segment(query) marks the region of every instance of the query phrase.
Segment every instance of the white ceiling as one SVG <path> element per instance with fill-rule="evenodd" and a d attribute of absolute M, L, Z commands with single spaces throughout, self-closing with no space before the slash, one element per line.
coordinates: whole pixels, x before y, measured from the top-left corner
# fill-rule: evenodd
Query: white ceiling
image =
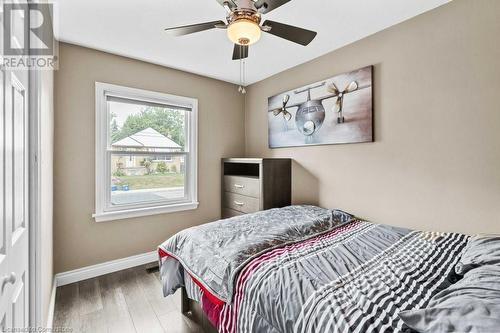
<path fill-rule="evenodd" d="M 226 36 L 224 30 L 216 29 L 180 37 L 173 37 L 164 32 L 164 28 L 216 20 L 225 18 L 225 10 L 214 0 L 57 0 L 56 19 L 56 36 L 62 41 L 89 47 L 235 83 L 239 82 L 239 72 L 238 61 L 231 60 L 233 46 Z M 317 31 L 319 35 L 307 48 L 265 33 L 260 41 L 250 47 L 250 55 L 247 61 L 247 84 L 253 83 L 310 60 L 446 3 L 451 0 L 294 0 L 264 16 L 263 19 L 269 19 Z"/>

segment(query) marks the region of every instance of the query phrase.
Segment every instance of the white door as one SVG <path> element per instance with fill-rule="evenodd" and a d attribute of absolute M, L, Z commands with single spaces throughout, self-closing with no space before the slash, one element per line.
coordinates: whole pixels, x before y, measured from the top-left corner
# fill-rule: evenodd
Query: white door
<path fill-rule="evenodd" d="M 29 144 L 28 135 L 28 71 L 11 71 L 0 67 L 0 101 L 2 111 L 0 117 L 0 257 L 0 328 L 24 328 L 29 326 L 29 239 L 28 188 L 29 184 L 28 173 L 29 158 L 28 151 Z M 24 15 L 20 14 L 12 18 L 16 23 L 12 27 L 23 27 Z M 3 27 L 0 27 L 0 36 L 3 36 Z M 22 34 L 24 31 L 15 31 L 14 34 Z"/>

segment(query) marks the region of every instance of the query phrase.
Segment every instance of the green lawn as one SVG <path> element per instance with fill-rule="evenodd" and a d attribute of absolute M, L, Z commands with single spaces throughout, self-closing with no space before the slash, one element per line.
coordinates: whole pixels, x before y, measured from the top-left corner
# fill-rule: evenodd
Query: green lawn
<path fill-rule="evenodd" d="M 158 188 L 179 187 L 184 185 L 184 174 L 180 173 L 173 173 L 171 174 L 161 174 L 138 176 L 127 176 L 115 177 L 120 181 L 117 184 L 121 185 L 128 184 L 130 190 L 149 189 L 154 188 Z"/>

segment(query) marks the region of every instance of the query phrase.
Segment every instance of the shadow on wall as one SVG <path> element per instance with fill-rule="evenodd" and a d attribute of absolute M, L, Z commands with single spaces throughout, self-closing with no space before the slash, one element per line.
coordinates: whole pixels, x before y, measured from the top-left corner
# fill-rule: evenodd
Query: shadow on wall
<path fill-rule="evenodd" d="M 294 160 L 292 162 L 292 204 L 302 204 L 319 205 L 319 182 L 318 178 L 311 173 L 300 164 Z"/>

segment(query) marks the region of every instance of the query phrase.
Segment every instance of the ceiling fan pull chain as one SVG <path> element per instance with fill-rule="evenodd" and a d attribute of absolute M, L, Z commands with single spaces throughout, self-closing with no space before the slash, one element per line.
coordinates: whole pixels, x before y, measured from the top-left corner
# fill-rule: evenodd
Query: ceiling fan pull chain
<path fill-rule="evenodd" d="M 239 63 L 239 85 L 238 90 L 241 94 L 242 90 L 242 61 L 240 58 Z M 241 51 L 240 52 L 241 54 Z"/>
<path fill-rule="evenodd" d="M 241 48 L 237 51 L 239 51 L 239 81 L 240 85 L 239 83 L 239 92 L 241 92 L 242 86 L 241 88 L 242 74 L 242 67 L 241 52 Z"/>
<path fill-rule="evenodd" d="M 246 94 L 246 88 L 245 90 L 246 82 L 246 61 L 244 58 L 242 61 L 243 72 L 242 77 L 243 77 L 242 81 L 242 94 Z"/>
<path fill-rule="evenodd" d="M 243 94 L 247 93 L 246 92 L 245 85 L 246 80 L 245 75 L 245 65 L 246 63 L 244 58 L 243 60 L 243 54 L 245 51 L 242 46 L 240 46 L 238 51 L 240 56 L 239 57 L 239 67 L 240 71 L 239 73 L 240 77 L 238 91 Z"/>

